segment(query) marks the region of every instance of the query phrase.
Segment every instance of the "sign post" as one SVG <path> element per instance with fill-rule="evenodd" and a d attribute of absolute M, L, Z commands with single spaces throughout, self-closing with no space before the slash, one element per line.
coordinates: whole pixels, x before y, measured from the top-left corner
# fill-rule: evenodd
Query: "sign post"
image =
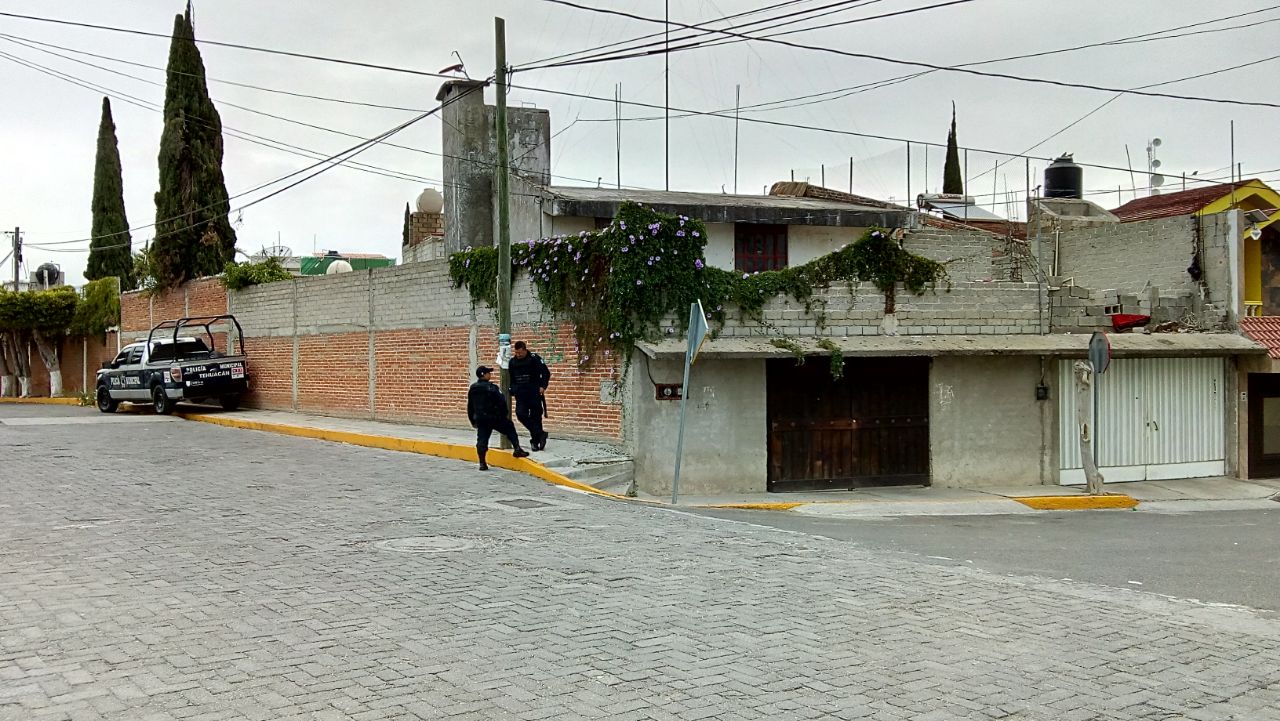
<path fill-rule="evenodd" d="M 679 417 L 678 432 L 672 495 L 672 505 L 678 505 L 678 497 L 687 401 L 689 393 L 690 370 L 705 340 L 708 330 L 705 313 L 700 300 L 696 300 L 691 304 L 690 317 L 688 327 L 688 342 L 685 358 Z"/>
<path fill-rule="evenodd" d="M 1096 331 L 1091 336 L 1088 348 L 1088 360 L 1093 372 L 1092 385 L 1092 423 L 1091 434 L 1093 460 L 1095 467 L 1100 463 L 1099 450 L 1099 431 L 1098 427 L 1099 407 L 1099 388 L 1101 375 L 1107 371 L 1111 358 L 1111 349 L 1109 340 L 1104 332 Z M 1102 493 L 1100 473 L 1096 482 L 1090 476 L 1087 480 L 1089 493 L 1094 494 Z"/>

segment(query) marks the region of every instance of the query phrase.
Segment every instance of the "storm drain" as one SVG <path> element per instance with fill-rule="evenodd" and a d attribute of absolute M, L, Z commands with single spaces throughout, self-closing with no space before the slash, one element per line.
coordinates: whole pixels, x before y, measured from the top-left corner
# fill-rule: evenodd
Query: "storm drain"
<path fill-rule="evenodd" d="M 379 549 L 404 553 L 430 554 L 459 552 L 474 548 L 476 543 L 466 539 L 444 536 L 428 536 L 424 537 L 411 537 L 379 541 L 374 544 Z"/>
<path fill-rule="evenodd" d="M 524 509 L 545 508 L 554 506 L 552 504 L 531 499 L 508 499 L 496 501 L 499 504 L 515 508 Z"/>

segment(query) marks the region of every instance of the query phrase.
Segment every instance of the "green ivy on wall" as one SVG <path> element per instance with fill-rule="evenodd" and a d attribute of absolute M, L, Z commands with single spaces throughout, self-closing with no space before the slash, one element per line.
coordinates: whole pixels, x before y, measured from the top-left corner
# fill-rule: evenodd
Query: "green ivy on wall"
<path fill-rule="evenodd" d="M 706 229 L 702 222 L 685 216 L 665 215 L 634 203 L 626 203 L 609 226 L 597 232 L 512 243 L 513 274 L 527 273 L 544 308 L 574 324 L 581 364 L 617 350 L 627 362 L 636 343 L 664 336 L 663 321 L 675 317 L 683 332 L 691 302 L 700 299 L 717 328 L 724 324 L 726 306 L 736 306 L 744 317 L 762 321 L 764 306 L 781 294 L 805 303 L 807 312 L 813 313 L 814 291 L 838 283 L 872 282 L 885 296 L 885 313 L 892 313 L 897 282 L 915 295 L 948 280 L 945 265 L 907 252 L 887 231 L 872 228 L 860 239 L 832 253 L 799 266 L 756 273 L 733 272 L 707 266 L 705 256 Z M 483 302 L 496 308 L 497 250 L 488 247 L 467 249 L 449 257 L 450 273 L 456 287 L 466 287 L 474 303 Z"/>

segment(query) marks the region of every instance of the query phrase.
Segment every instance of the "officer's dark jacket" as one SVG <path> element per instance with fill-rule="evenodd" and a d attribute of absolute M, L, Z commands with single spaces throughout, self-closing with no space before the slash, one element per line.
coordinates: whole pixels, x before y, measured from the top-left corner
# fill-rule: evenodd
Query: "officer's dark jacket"
<path fill-rule="evenodd" d="M 490 423 L 500 420 L 508 415 L 508 405 L 498 386 L 488 381 L 478 380 L 470 386 L 468 394 L 468 404 L 467 409 L 469 420 L 473 426 L 483 423 Z"/>
<path fill-rule="evenodd" d="M 548 367 L 536 353 L 529 352 L 524 359 L 513 357 L 508 361 L 512 394 L 523 397 L 536 396 L 539 388 L 543 389 L 547 388 L 551 374 Z"/>

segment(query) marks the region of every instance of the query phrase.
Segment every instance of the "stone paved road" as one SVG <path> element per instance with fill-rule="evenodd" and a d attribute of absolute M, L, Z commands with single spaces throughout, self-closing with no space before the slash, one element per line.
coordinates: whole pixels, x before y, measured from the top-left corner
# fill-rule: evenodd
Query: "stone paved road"
<path fill-rule="evenodd" d="M 453 462 L 175 421 L 57 422 L 58 418 L 100 418 L 80 409 L 0 408 L 0 720 L 111 719 L 758 719 L 1280 719 L 1280 624 L 1242 609 L 1213 607 L 1101 587 L 930 565 L 838 541 L 571 494 L 507 472 L 483 474 Z"/>

